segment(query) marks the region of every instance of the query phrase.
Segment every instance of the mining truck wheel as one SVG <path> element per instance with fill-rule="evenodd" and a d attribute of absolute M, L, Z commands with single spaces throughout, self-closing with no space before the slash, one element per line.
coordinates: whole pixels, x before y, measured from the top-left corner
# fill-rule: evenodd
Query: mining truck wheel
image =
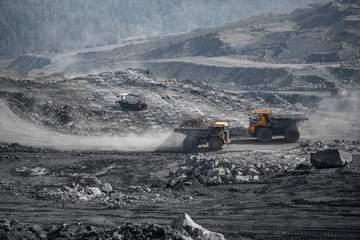
<path fill-rule="evenodd" d="M 295 127 L 287 127 L 284 133 L 285 141 L 287 142 L 291 142 L 289 143 L 295 142 L 299 139 L 300 135 L 300 134 L 297 128 Z"/>
<path fill-rule="evenodd" d="M 214 137 L 210 139 L 209 142 L 209 149 L 213 151 L 219 150 L 222 149 L 223 143 L 223 142 L 220 138 L 216 137 Z"/>
<path fill-rule="evenodd" d="M 183 144 L 185 151 L 195 151 L 197 148 L 199 144 L 199 142 L 197 138 L 193 137 L 186 137 L 183 142 Z"/>
<path fill-rule="evenodd" d="M 268 128 L 262 128 L 257 131 L 257 138 L 259 142 L 263 143 L 268 142 L 272 140 L 272 131 Z"/>

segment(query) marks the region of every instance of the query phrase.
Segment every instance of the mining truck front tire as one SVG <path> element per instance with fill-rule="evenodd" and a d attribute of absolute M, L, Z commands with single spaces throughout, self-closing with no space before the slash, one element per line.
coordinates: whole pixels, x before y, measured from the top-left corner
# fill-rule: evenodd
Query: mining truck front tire
<path fill-rule="evenodd" d="M 272 139 L 272 131 L 268 128 L 262 127 L 264 128 L 260 128 L 257 132 L 257 138 L 259 142 L 263 143 L 270 142 Z"/>
<path fill-rule="evenodd" d="M 216 137 L 214 137 L 210 139 L 209 142 L 209 149 L 212 151 L 216 151 L 222 149 L 223 143 L 223 142 L 220 138 Z"/>
<path fill-rule="evenodd" d="M 191 152 L 196 150 L 199 144 L 199 142 L 197 138 L 193 137 L 186 137 L 183 142 L 183 146 L 185 151 L 187 151 Z"/>
<path fill-rule="evenodd" d="M 295 142 L 299 139 L 300 135 L 300 134 L 297 128 L 295 127 L 287 127 L 284 133 L 285 141 L 291 143 Z"/>

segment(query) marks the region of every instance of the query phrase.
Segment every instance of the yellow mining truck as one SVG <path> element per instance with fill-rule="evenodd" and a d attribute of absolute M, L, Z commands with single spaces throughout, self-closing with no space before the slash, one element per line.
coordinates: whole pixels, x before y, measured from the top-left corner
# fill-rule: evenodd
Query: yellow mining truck
<path fill-rule="evenodd" d="M 272 113 L 269 109 L 255 109 L 254 113 L 254 117 L 250 118 L 249 131 L 249 135 L 252 137 L 257 137 L 258 141 L 263 143 L 268 142 L 272 140 L 273 136 L 284 136 L 286 142 L 295 142 L 299 139 L 300 135 L 296 124 L 302 121 L 309 120 L 302 114 L 296 114 L 276 115 Z"/>
<path fill-rule="evenodd" d="M 214 151 L 222 149 L 223 145 L 230 143 L 229 136 L 229 132 L 228 128 L 229 122 L 228 120 L 219 120 L 214 123 L 208 126 L 203 128 L 195 127 L 183 127 L 175 128 L 174 131 L 182 134 L 187 135 L 183 142 L 183 146 L 185 151 L 195 151 L 199 145 L 208 145 L 210 150 Z"/>

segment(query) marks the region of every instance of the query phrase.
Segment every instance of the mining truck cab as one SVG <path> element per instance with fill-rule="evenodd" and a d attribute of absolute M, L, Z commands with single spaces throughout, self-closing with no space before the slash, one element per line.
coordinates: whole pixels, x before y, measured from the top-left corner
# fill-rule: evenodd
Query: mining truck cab
<path fill-rule="evenodd" d="M 300 135 L 297 127 L 297 123 L 301 121 L 308 120 L 304 115 L 298 114 L 275 115 L 268 109 L 255 109 L 253 117 L 250 118 L 249 124 L 249 128 L 248 132 L 251 137 L 257 137 L 258 141 L 263 143 L 271 141 L 274 136 L 284 136 L 286 142 L 295 142 L 299 139 Z"/>
<path fill-rule="evenodd" d="M 255 109 L 254 114 L 249 120 L 249 135 L 252 137 L 256 136 L 257 129 L 260 127 L 268 127 L 271 125 L 270 121 L 271 120 L 269 119 L 274 117 L 270 110 L 268 109 Z"/>
<path fill-rule="evenodd" d="M 186 137 L 183 142 L 183 146 L 185 151 L 194 151 L 201 145 L 207 145 L 211 151 L 214 151 L 222 149 L 223 145 L 230 143 L 228 125 L 229 127 L 229 120 L 219 120 L 206 128 L 184 128 L 182 127 L 173 129 L 175 133 L 176 132 L 186 135 Z"/>
<path fill-rule="evenodd" d="M 129 109 L 140 110 L 145 109 L 147 108 L 146 99 L 144 96 L 126 93 L 119 93 L 116 97 L 115 103 L 118 108 L 125 109 Z"/>

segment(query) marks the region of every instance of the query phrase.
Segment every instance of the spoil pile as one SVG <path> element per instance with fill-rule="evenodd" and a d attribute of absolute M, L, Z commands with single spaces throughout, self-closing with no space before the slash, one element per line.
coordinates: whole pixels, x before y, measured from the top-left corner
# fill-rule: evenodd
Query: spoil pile
<path fill-rule="evenodd" d="M 20 56 L 9 65 L 9 68 L 11 68 L 18 72 L 20 74 L 24 76 L 25 76 L 31 71 L 34 69 L 39 69 L 44 67 L 50 64 L 51 60 L 47 58 L 34 56 L 28 55 L 23 55 L 25 56 Z"/>
<path fill-rule="evenodd" d="M 176 240 L 187 239 L 210 240 L 221 240 L 225 239 L 223 235 L 219 233 L 212 232 L 202 227 L 194 222 L 186 213 L 175 219 L 169 226 L 162 226 L 152 223 L 145 223 L 141 224 L 133 223 L 127 223 L 112 229 L 104 229 L 89 225 L 79 223 L 75 225 L 63 224 L 60 226 L 53 226 L 49 227 L 33 224 L 22 223 L 16 220 L 10 221 L 2 216 L 0 216 L 0 238 L 3 239 L 169 239 Z"/>
<path fill-rule="evenodd" d="M 341 150 L 352 153 L 353 152 L 355 153 L 360 151 L 360 140 L 354 141 L 349 141 L 340 139 L 336 139 L 331 142 L 326 142 L 322 140 L 311 143 L 309 140 L 302 141 L 297 148 L 298 148 L 305 152 L 313 152 L 322 151 L 328 149 L 336 149 Z"/>
<path fill-rule="evenodd" d="M 122 226 L 119 226 L 113 229 L 101 229 L 94 226 L 81 224 L 77 225 L 62 224 L 61 226 L 44 227 L 37 224 L 30 225 L 32 224 L 21 223 L 16 220 L 10 221 L 1 216 L 0 219 L 0 238 L 3 239 L 175 239 L 183 239 L 180 232 L 169 227 L 164 227 L 151 223 L 138 224 L 134 223 L 127 223 Z"/>
<path fill-rule="evenodd" d="M 184 164 L 175 171 L 170 171 L 169 174 L 170 179 L 167 186 L 174 188 L 183 185 L 191 185 L 193 180 L 205 184 L 214 185 L 231 183 L 254 182 L 260 182 L 275 176 L 295 169 L 297 167 L 292 164 L 282 163 L 279 164 L 275 163 L 270 163 L 256 162 L 252 164 L 243 164 L 237 163 L 225 158 L 217 158 L 212 156 L 188 155 Z"/>
<path fill-rule="evenodd" d="M 296 170 L 309 170 L 313 168 L 311 164 L 311 154 L 329 149 L 336 149 L 333 151 L 341 151 L 344 156 L 346 155 L 347 163 L 349 163 L 351 158 L 351 153 L 358 153 L 360 150 L 360 140 L 356 141 L 336 140 L 332 142 L 317 141 L 312 143 L 306 139 L 296 147 L 286 152 L 269 152 L 265 153 L 249 152 L 238 153 L 236 154 L 230 153 L 215 155 L 188 155 L 184 163 L 175 171 L 170 171 L 169 176 L 168 187 L 177 188 L 185 185 L 191 185 L 195 182 L 199 182 L 208 185 L 213 185 L 252 182 L 266 182 L 271 178 Z"/>
<path fill-rule="evenodd" d="M 162 188 L 152 188 L 145 186 L 130 186 L 126 188 L 115 189 L 108 183 L 101 183 L 101 180 L 95 178 L 91 180 L 98 182 L 97 186 L 83 186 L 79 184 L 72 183 L 72 184 L 54 188 L 48 188 L 48 187 L 32 192 L 34 198 L 42 200 L 52 200 L 57 202 L 69 204 L 82 205 L 98 206 L 100 205 L 112 207 L 125 207 L 135 205 L 142 205 L 147 202 L 160 203 L 165 203 L 171 201 L 181 201 L 184 197 L 179 196 L 170 192 L 170 189 Z"/>

